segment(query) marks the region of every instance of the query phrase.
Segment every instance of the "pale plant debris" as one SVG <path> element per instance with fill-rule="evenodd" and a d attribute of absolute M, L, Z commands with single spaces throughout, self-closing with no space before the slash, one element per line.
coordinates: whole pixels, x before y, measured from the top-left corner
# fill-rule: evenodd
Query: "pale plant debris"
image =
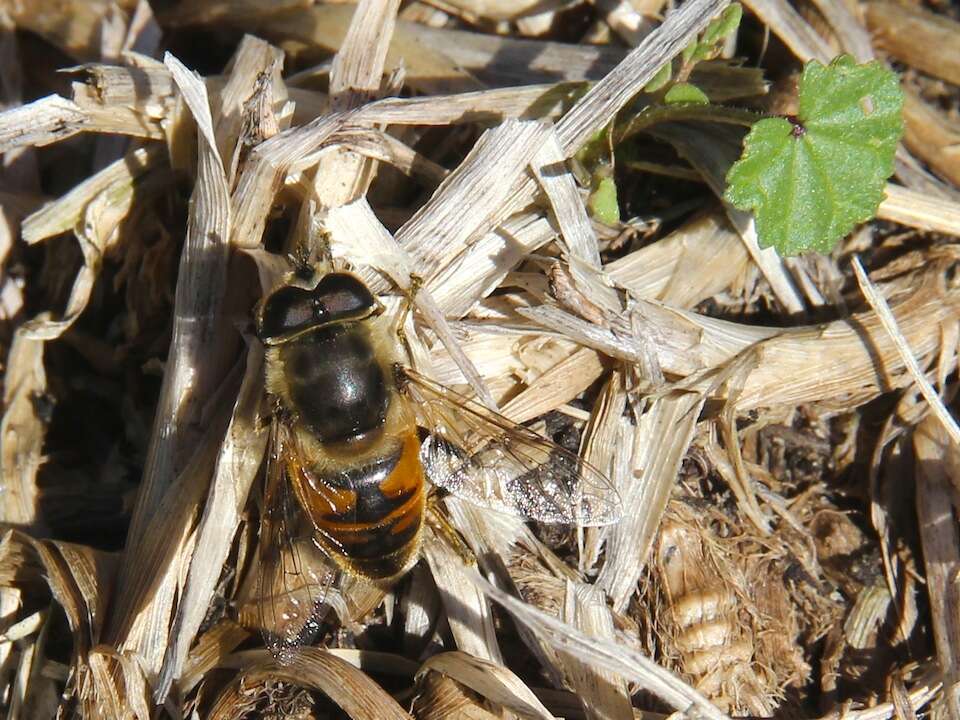
<path fill-rule="evenodd" d="M 216 0 L 151 6 L 143 0 L 0 2 L 0 179 L 4 232 L 0 249 L 4 397 L 0 450 L 0 710 L 6 718 L 80 717 L 659 718 L 668 714 L 875 720 L 960 714 L 957 704 L 957 447 L 949 428 L 960 351 L 958 97 L 955 83 L 954 17 L 883 2 L 749 0 L 744 22 L 717 58 L 695 65 L 688 78 L 714 102 L 759 109 L 801 63 L 842 52 L 901 63 L 908 97 L 905 141 L 879 213 L 828 257 L 784 259 L 759 248 L 752 218 L 718 202 L 743 129 L 701 121 L 659 122 L 637 136 L 626 163 L 607 147 L 623 221 L 609 226 L 592 217 L 580 150 L 659 99 L 646 85 L 727 3 L 723 0 L 622 0 L 514 2 L 364 0 L 361 4 Z M 263 401 L 261 346 L 252 333 L 250 308 L 289 271 L 288 255 L 358 273 L 399 321 L 413 367 L 580 453 L 619 488 L 623 519 L 602 528 L 542 528 L 447 497 L 430 506 L 421 563 L 390 589 L 347 577 L 328 595 L 317 644 L 281 664 L 261 648 L 256 573 L 261 472 L 270 410 Z"/>
<path fill-rule="evenodd" d="M 891 337 L 905 367 L 913 378 L 914 383 L 930 406 L 933 413 L 947 431 L 954 445 L 960 445 L 960 427 L 945 406 L 933 387 L 923 374 L 907 341 L 897 326 L 896 320 L 885 300 L 868 278 L 859 258 L 854 258 L 852 265 L 855 271 L 858 283 L 869 303 L 879 318 L 884 329 Z"/>

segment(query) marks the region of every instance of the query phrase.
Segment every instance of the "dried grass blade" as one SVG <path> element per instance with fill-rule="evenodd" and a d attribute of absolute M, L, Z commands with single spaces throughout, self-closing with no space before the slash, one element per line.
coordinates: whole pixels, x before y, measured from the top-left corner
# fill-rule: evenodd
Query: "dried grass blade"
<path fill-rule="evenodd" d="M 895 717 L 899 718 L 895 704 L 891 703 L 881 703 L 864 709 L 852 710 L 844 703 L 838 710 L 820 717 L 819 720 L 889 720 Z M 913 688 L 909 691 L 907 699 L 912 709 L 916 711 L 929 704 L 941 693 L 942 685 L 939 679 L 939 671 L 925 673 L 919 680 L 914 683 Z"/>
<path fill-rule="evenodd" d="M 575 655 L 560 653 L 560 657 L 568 681 L 582 702 L 588 720 L 633 720 L 633 710 L 626 682 L 620 675 L 607 671 L 598 670 Z M 584 583 L 567 581 L 564 603 L 564 621 L 587 635 L 615 642 L 615 630 L 612 616 L 603 592 L 595 586 Z"/>
<path fill-rule="evenodd" d="M 328 209 L 320 223 L 330 247 L 331 254 L 337 259 L 347 261 L 351 267 L 375 293 L 384 294 L 390 290 L 392 282 L 403 288 L 409 288 L 412 269 L 410 258 L 379 220 L 365 198 L 360 198 L 352 202 Z"/>
<path fill-rule="evenodd" d="M 448 0 L 445 4 L 450 12 L 467 22 L 478 25 L 484 21 L 502 21 L 506 20 L 515 21 L 519 24 L 535 16 L 546 15 L 548 19 L 552 18 L 557 11 L 563 8 L 566 4 L 565 0 Z"/>
<path fill-rule="evenodd" d="M 627 0 L 595 0 L 594 4 L 601 13 L 604 21 L 629 47 L 636 47 L 655 27 L 655 23 L 646 16 L 653 16 L 663 5 L 656 0 L 652 4 L 656 11 L 651 6 L 651 2 L 635 5 Z"/>
<path fill-rule="evenodd" d="M 172 683 L 179 677 L 190 646 L 210 604 L 216 583 L 229 550 L 250 486 L 260 464 L 266 443 L 266 435 L 257 425 L 260 400 L 262 396 L 262 358 L 258 347 L 248 351 L 246 372 L 226 435 L 220 448 L 192 555 L 182 559 L 183 564 L 190 563 L 179 596 L 179 602 L 166 643 L 158 673 L 155 697 L 158 703 L 164 699 Z M 217 109 L 218 121 L 214 131 L 212 114 L 198 85 L 184 78 L 184 69 L 173 64 L 171 69 L 175 80 L 195 94 L 187 100 L 198 116 L 198 124 L 206 142 L 207 157 L 213 159 L 211 175 L 218 192 L 214 211 L 229 216 L 228 181 L 222 168 L 220 147 L 236 158 L 236 147 L 244 121 L 261 121 L 260 113 L 244 113 L 244 106 L 258 77 L 278 76 L 282 53 L 258 39 L 244 38 L 234 58 L 230 76 L 220 95 L 221 102 Z M 246 129 L 256 134 L 260 127 Z M 224 246 L 227 235 L 223 234 L 220 239 Z"/>
<path fill-rule="evenodd" d="M 956 580 L 960 571 L 960 535 L 956 521 L 960 491 L 958 472 L 960 468 L 960 449 L 940 423 L 928 416 L 918 427 L 914 435 L 917 469 L 917 510 L 926 571 L 926 589 L 930 604 L 934 637 L 940 669 L 943 675 L 944 697 L 948 713 L 953 720 L 960 718 L 960 623 L 960 594 Z"/>
<path fill-rule="evenodd" d="M 568 262 L 570 272 L 581 293 L 610 313 L 618 313 L 621 309 L 621 304 L 615 291 L 602 276 L 599 247 L 584 204 L 573 177 L 566 167 L 562 150 L 555 132 L 549 132 L 533 162 L 534 172 L 550 203 L 564 242 L 571 257 Z"/>
<path fill-rule="evenodd" d="M 417 674 L 419 678 L 430 671 L 442 673 L 470 688 L 485 698 L 514 712 L 544 720 L 556 720 L 527 686 L 510 670 L 501 664 L 482 659 L 461 651 L 450 651 L 435 655 L 424 662 Z"/>
<path fill-rule="evenodd" d="M 899 223 L 908 227 L 960 237 L 960 202 L 953 201 L 935 196 L 928 193 L 902 187 L 891 183 L 886 186 L 885 193 L 886 197 L 881 203 L 877 213 L 878 218 Z"/>
<path fill-rule="evenodd" d="M 24 219 L 21 228 L 24 241 L 31 244 L 74 229 L 81 223 L 87 208 L 97 197 L 103 195 L 115 205 L 121 205 L 120 214 L 125 216 L 132 206 L 135 183 L 141 177 L 162 165 L 165 159 L 165 149 L 160 145 L 152 144 L 134 150 L 84 181 L 56 200 L 48 203 Z"/>
<path fill-rule="evenodd" d="M 254 148 L 243 169 L 231 197 L 233 211 L 232 244 L 242 248 L 255 248 L 260 245 L 269 212 L 273 206 L 275 195 L 280 188 L 292 166 L 305 157 L 311 158 L 318 149 L 330 142 L 332 137 L 351 117 L 351 113 L 341 114 L 332 113 L 321 117 L 306 125 L 279 133 Z"/>
<path fill-rule="evenodd" d="M 35 544 L 39 555 L 47 570 L 47 579 L 56 600 L 63 606 L 75 635 L 75 650 L 79 653 L 87 652 L 91 643 L 97 642 L 100 636 L 108 604 L 110 600 L 118 562 L 118 556 L 83 546 L 69 543 L 49 541 L 41 545 L 38 540 Z"/>
<path fill-rule="evenodd" d="M 38 632 L 47 619 L 49 613 L 45 610 L 38 610 L 24 618 L 5 627 L 0 634 L 0 643 L 11 643 L 28 637 Z"/>
<path fill-rule="evenodd" d="M 675 310 L 670 314 L 688 319 L 703 334 L 700 345 L 686 351 L 688 357 L 693 350 L 700 358 L 700 367 L 718 367 L 753 344 L 758 361 L 744 381 L 736 402 L 739 413 L 753 408 L 816 403 L 852 408 L 894 387 L 902 387 L 911 381 L 909 375 L 904 375 L 902 361 L 875 313 L 862 313 L 824 325 L 785 329 L 750 327 L 697 315 L 688 311 Z M 955 322 L 960 306 L 960 294 L 953 290 L 943 291 L 937 284 L 938 269 L 917 280 L 908 297 L 902 297 L 893 306 L 894 315 L 910 346 L 922 358 L 932 357 L 941 347 L 941 324 Z M 684 375 L 693 371 L 678 348 L 675 355 L 663 342 L 661 362 L 666 371 Z M 669 341 L 675 326 L 653 314 L 664 337 Z"/>
<path fill-rule="evenodd" d="M 870 34 L 854 13 L 855 11 L 841 0 L 813 0 L 814 4 L 826 18 L 845 52 L 849 53 L 860 63 L 867 63 L 875 58 Z"/>
<path fill-rule="evenodd" d="M 418 691 L 412 703 L 412 710 L 417 720 L 445 720 L 452 717 L 461 718 L 465 720 L 500 720 L 501 715 L 495 715 L 487 710 L 487 704 L 474 693 L 455 681 L 443 675 L 434 673 L 425 676 L 418 686 Z"/>
<path fill-rule="evenodd" d="M 505 379 L 509 381 L 512 377 L 523 374 L 527 366 L 516 353 L 517 346 L 530 339 L 511 333 L 483 332 L 458 322 L 454 327 L 463 349 L 468 354 L 482 376 L 492 383 L 498 379 Z M 443 348 L 433 348 L 429 355 L 429 362 L 425 363 L 432 370 L 431 377 L 441 384 L 452 386 L 461 385 L 465 382 L 462 373 Z M 572 344 L 568 351 L 572 351 Z M 511 388 L 514 383 L 509 382 Z"/>
<path fill-rule="evenodd" d="M 589 348 L 579 348 L 531 382 L 527 387 L 502 407 L 502 414 L 519 423 L 526 422 L 554 410 L 576 398 L 588 388 L 603 374 L 605 367 L 597 352 Z"/>
<path fill-rule="evenodd" d="M 305 647 L 298 652 L 290 663 L 267 662 L 245 671 L 219 695 L 208 717 L 212 720 L 230 720 L 236 717 L 241 710 L 249 707 L 250 687 L 269 681 L 279 681 L 320 691 L 328 697 L 354 720 L 412 720 L 411 716 L 404 711 L 391 696 L 365 674 L 346 661 L 320 648 Z"/>
<path fill-rule="evenodd" d="M 268 102 L 271 110 L 285 100 L 285 93 L 280 73 L 284 57 L 282 51 L 259 39 L 248 35 L 243 38 L 231 61 L 229 76 L 225 84 L 218 94 L 218 102 L 213 109 L 216 118 L 215 132 L 218 154 L 228 171 L 228 179 L 231 183 L 235 178 L 240 153 L 242 149 L 241 136 L 248 141 L 275 134 L 277 128 L 244 127 L 252 118 L 260 121 L 262 114 L 251 113 L 246 106 L 259 87 L 265 84 L 269 97 Z M 276 122 L 271 113 L 271 122 Z"/>
<path fill-rule="evenodd" d="M 46 392 L 47 380 L 43 361 L 44 341 L 32 338 L 21 330 L 15 333 L 7 359 L 4 380 L 4 412 L 0 428 L 0 480 L 3 490 L 3 501 L 0 505 L 0 522 L 41 531 L 37 525 L 39 520 L 37 501 L 38 493 L 36 478 L 43 456 L 43 445 L 46 427 L 34 399 Z"/>
<path fill-rule="evenodd" d="M 581 87 L 581 83 L 559 83 L 500 88 L 446 95 L 405 98 L 388 98 L 366 105 L 361 113 L 364 121 L 374 124 L 401 125 L 437 125 L 446 126 L 464 123 L 497 123 L 509 118 L 538 119 L 560 114 L 563 101 L 569 99 L 575 91 Z"/>
<path fill-rule="evenodd" d="M 118 585 L 119 602 L 108 624 L 113 642 L 128 639 L 140 649 L 151 674 L 158 672 L 164 651 L 174 587 L 178 580 L 179 561 L 172 561 L 184 548 L 181 544 L 162 573 L 164 579 L 148 612 L 139 613 L 130 601 L 142 597 L 156 578 L 144 576 L 143 571 L 157 556 L 157 546 L 146 542 L 160 506 L 194 449 L 209 445 L 196 436 L 203 404 L 213 395 L 225 372 L 225 362 L 234 345 L 226 339 L 227 326 L 222 315 L 222 302 L 225 295 L 230 223 L 229 195 L 223 166 L 218 154 L 209 105 L 204 84 L 168 53 L 166 62 L 197 122 L 200 157 L 176 291 L 171 347 L 176 349 L 168 361 L 162 385 L 148 454 L 128 537 L 126 559 Z M 146 631 L 152 611 L 155 633 L 162 628 L 164 640 L 158 644 L 144 633 L 125 639 L 135 612 L 147 623 L 142 628 Z M 181 515 L 165 518 L 181 528 L 190 522 L 196 506 L 177 505 Z M 151 542 L 163 547 L 176 539 L 176 533 L 160 532 Z M 187 487 L 196 488 L 203 478 L 195 478 Z M 151 643 L 149 659 L 147 648 L 139 643 Z"/>
<path fill-rule="evenodd" d="M 229 619 L 224 619 L 200 635 L 191 649 L 182 669 L 177 685 L 179 691 L 184 697 L 202 681 L 206 674 L 223 663 L 225 657 L 241 643 L 248 639 L 250 634 L 245 628 Z"/>
<path fill-rule="evenodd" d="M 956 187 L 960 187 L 960 153 L 956 148 L 960 147 L 960 126 L 937 106 L 926 100 L 915 88 L 903 87 L 904 95 L 903 117 L 905 129 L 903 142 L 906 147 L 929 166 L 932 171 Z"/>
<path fill-rule="evenodd" d="M 591 88 L 588 92 L 557 124 L 557 134 L 565 156 L 570 157 L 595 133 L 611 121 L 618 110 L 642 89 L 662 66 L 676 56 L 727 4 L 727 0 L 690 0 L 667 16 L 664 22 L 612 70 Z"/>
<path fill-rule="evenodd" d="M 920 368 L 907 340 L 900 330 L 887 302 L 870 281 L 858 258 L 854 257 L 852 264 L 861 290 L 880 321 L 884 329 L 890 337 L 900 358 L 933 412 L 950 436 L 955 446 L 960 448 L 960 427 L 950 413 Z"/>
<path fill-rule="evenodd" d="M 110 717 L 119 718 L 132 715 L 128 706 L 120 684 L 120 679 L 115 675 L 116 663 L 113 653 L 102 652 L 98 650 L 91 653 L 88 662 L 89 671 L 78 683 L 78 691 L 81 706 L 93 717 Z M 136 720 L 147 720 L 141 717 Z"/>
<path fill-rule="evenodd" d="M 82 703 L 84 699 L 84 678 L 88 676 L 88 655 L 99 634 L 99 627 L 112 583 L 115 564 L 113 556 L 86 547 L 56 542 L 36 540 L 18 531 L 8 531 L 0 542 L 0 589 L 6 594 L 13 586 L 23 590 L 36 583 L 45 583 L 54 599 L 62 607 L 71 631 L 75 663 L 71 671 L 78 678 L 76 692 Z M 24 644 L 23 662 L 31 663 L 36 652 L 42 650 L 48 625 L 42 625 L 39 636 Z M 29 674 L 30 686 L 25 688 L 21 699 L 28 700 L 39 691 L 33 670 L 42 671 L 41 665 L 35 665 Z M 0 640 L 0 651 L 7 644 Z M 39 712 L 34 706 L 32 717 Z"/>
<path fill-rule="evenodd" d="M 902 387 L 912 380 L 905 373 L 899 353 L 875 313 L 862 313 L 823 325 L 781 331 L 777 337 L 770 337 L 757 346 L 759 361 L 744 382 L 736 402 L 739 413 L 754 408 L 817 402 L 826 404 L 839 403 L 841 407 L 852 408 L 893 387 Z M 894 305 L 894 315 L 911 348 L 923 359 L 938 351 L 941 339 L 940 324 L 955 321 L 959 298 L 954 290 L 944 292 L 938 288 L 934 277 L 930 276 L 916 286 L 911 295 Z M 713 328 L 720 333 L 736 329 L 718 325 Z M 810 373 L 811 367 L 817 367 L 817 373 Z"/>
<path fill-rule="evenodd" d="M 136 659 L 129 654 L 121 654 L 117 658 L 122 674 L 123 679 L 124 697 L 128 706 L 126 714 L 132 714 L 134 718 L 146 720 L 151 717 L 151 710 L 150 695 L 146 678 L 142 668 Z"/>
<path fill-rule="evenodd" d="M 558 574 L 575 575 L 566 564 L 559 560 L 543 545 L 521 517 L 504 513 L 490 513 L 477 505 L 453 496 L 449 496 L 443 501 L 451 523 L 468 545 L 474 557 L 484 559 L 484 571 L 498 574 L 508 582 L 513 582 L 504 571 L 504 559 L 510 558 L 520 544 L 542 558 L 548 556 L 557 563 L 550 568 Z"/>
<path fill-rule="evenodd" d="M 583 458 L 606 475 L 616 488 L 627 488 L 635 483 L 632 461 L 634 426 L 625 415 L 628 400 L 627 379 L 629 370 L 621 367 L 613 370 L 605 383 L 602 391 L 594 406 L 581 439 L 581 453 Z M 605 532 L 601 530 L 587 533 L 580 555 L 579 566 L 581 572 L 594 567 L 598 559 Z"/>
<path fill-rule="evenodd" d="M 612 46 L 590 46 L 501 36 L 441 28 L 432 28 L 406 23 L 411 27 L 407 32 L 421 42 L 450 59 L 456 66 L 476 75 L 487 84 L 502 87 L 517 86 L 561 80 L 599 80 L 612 70 L 624 57 L 623 49 Z"/>
<path fill-rule="evenodd" d="M 170 639 L 169 633 L 174 601 L 181 591 L 187 563 L 193 552 L 195 541 L 194 523 L 197 510 L 208 488 L 228 419 L 224 411 L 219 416 L 204 420 L 207 431 L 187 464 L 161 498 L 137 545 L 126 551 L 120 577 L 124 594 L 118 596 L 111 608 L 112 613 L 105 641 L 116 644 L 123 653 L 132 652 L 138 656 L 138 661 L 152 683 L 156 683 Z"/>
<path fill-rule="evenodd" d="M 591 661 L 595 666 L 618 674 L 654 694 L 671 707 L 685 713 L 692 712 L 710 720 L 730 720 L 708 700 L 673 674 L 642 654 L 622 644 L 589 636 L 563 622 L 493 586 L 472 569 L 464 568 L 465 575 L 488 596 L 506 609 L 515 620 L 527 628 L 543 641 L 560 651 L 574 654 L 581 659 Z"/>
<path fill-rule="evenodd" d="M 76 69 L 75 74 L 80 74 L 85 83 L 72 83 L 75 96 L 79 88 L 85 89 L 81 99 L 86 103 L 95 103 L 105 110 L 115 110 L 122 106 L 131 107 L 143 114 L 158 119 L 163 116 L 163 112 L 174 99 L 175 89 L 169 70 L 158 61 L 134 54 L 130 54 L 125 58 L 131 65 L 120 65 L 93 63 L 86 64 Z"/>
<path fill-rule="evenodd" d="M 640 418 L 634 431 L 632 467 L 634 477 L 620 490 L 623 507 L 622 519 L 619 523 L 601 531 L 606 536 L 606 560 L 597 578 L 597 585 L 609 595 L 615 610 L 622 612 L 633 595 L 654 540 L 655 535 L 680 468 L 681 463 L 692 440 L 699 414 L 706 397 L 689 391 L 678 390 L 654 399 L 650 407 Z"/>
<path fill-rule="evenodd" d="M 22 147 L 41 147 L 69 137 L 84 130 L 89 122 L 87 115 L 78 105 L 67 99 L 54 94 L 29 103 L 0 113 L 0 154 Z"/>
<path fill-rule="evenodd" d="M 855 649 L 869 649 L 875 646 L 875 637 L 876 629 L 886 620 L 893 601 L 889 591 L 882 580 L 877 584 L 862 589 L 844 621 L 843 630 L 846 642 Z"/>
<path fill-rule="evenodd" d="M 21 643 L 20 653 L 12 685 L 5 699 L 6 720 L 17 720 L 35 717 L 42 711 L 38 706 L 39 694 L 42 690 L 41 684 L 46 684 L 40 673 L 44 662 L 44 651 L 50 626 L 48 620 L 41 626 L 39 634 L 28 642 Z M 53 714 L 56 714 L 56 704 L 53 700 Z"/>
<path fill-rule="evenodd" d="M 960 83 L 960 51 L 957 47 L 956 39 L 960 33 L 960 23 L 943 13 L 935 13 L 921 7 L 902 6 L 894 2 L 873 1 L 865 4 L 865 18 L 869 29 L 873 32 L 876 44 L 889 54 L 908 65 L 955 84 Z"/>
<path fill-rule="evenodd" d="M 834 55 L 829 46 L 791 5 L 785 0 L 745 0 L 744 4 L 763 21 L 766 26 L 786 44 L 803 63 L 812 59 L 817 59 L 822 63 L 828 63 Z"/>
<path fill-rule="evenodd" d="M 361 0 L 351 18 L 347 33 L 333 61 L 330 76 L 330 106 L 332 112 L 345 112 L 362 105 L 379 91 L 385 58 L 393 31 L 399 0 Z M 373 178 L 376 163 L 363 155 L 349 150 L 339 150 L 322 157 L 316 170 L 314 186 L 318 205 L 324 209 L 343 205 L 364 195 Z M 314 242 L 314 238 L 306 238 L 309 247 Z"/>
<path fill-rule="evenodd" d="M 632 363 L 641 363 L 644 359 L 644 349 L 639 338 L 635 336 L 624 336 L 608 328 L 597 325 L 565 311 L 555 305 L 541 305 L 529 308 L 517 308 L 517 313 L 582 345 L 592 348 L 609 356 Z"/>
<path fill-rule="evenodd" d="M 148 75 L 141 70 L 108 66 L 93 66 L 95 84 L 103 76 L 106 83 L 115 83 L 122 88 L 140 82 L 140 89 L 146 92 L 166 90 L 166 95 L 150 95 L 125 98 L 122 90 L 107 93 L 107 97 L 100 95 L 100 83 L 93 85 L 77 82 L 72 83 L 72 100 L 82 109 L 87 119 L 83 131 L 109 135 L 119 135 L 152 140 L 163 140 L 165 136 L 164 121 L 174 114 L 174 99 L 169 73 L 152 72 Z M 97 138 L 96 142 L 109 141 L 109 138 Z M 155 83 L 161 87 L 151 87 Z M 166 81 L 163 86 L 163 74 Z"/>
<path fill-rule="evenodd" d="M 8 531 L 0 542 L 0 559 L 4 574 L 0 575 L 0 584 L 6 588 L 23 583 L 28 586 L 34 581 L 46 583 L 55 601 L 62 606 L 73 636 L 74 650 L 82 659 L 97 639 L 116 565 L 114 556 L 86 547 L 67 543 L 36 540 L 18 531 Z"/>
<path fill-rule="evenodd" d="M 430 530 L 425 539 L 423 550 L 444 606 L 450 628 L 458 648 L 468 654 L 500 665 L 504 663 L 499 647 L 491 609 L 487 598 L 465 578 L 465 567 L 462 559 Z"/>
<path fill-rule="evenodd" d="M 745 245 L 726 220 L 717 213 L 709 213 L 698 216 L 672 233 L 656 242 L 605 265 L 604 271 L 616 284 L 629 290 L 637 297 L 659 301 L 672 307 L 691 308 L 700 302 L 728 289 L 748 268 L 749 257 Z"/>
<path fill-rule="evenodd" d="M 488 408 L 496 412 L 498 408 L 489 389 L 476 368 L 462 349 L 450 330 L 445 318 L 426 288 L 421 288 L 414 298 L 415 303 L 426 321 L 436 333 L 438 338 L 453 360 L 461 371 L 480 401 Z"/>
<path fill-rule="evenodd" d="M 402 591 L 396 606 L 401 619 L 402 651 L 406 657 L 421 657 L 435 635 L 440 614 L 440 597 L 428 568 L 422 562 L 412 569 L 410 583 Z"/>
<path fill-rule="evenodd" d="M 708 453 L 715 467 L 734 493 L 741 511 L 754 525 L 762 535 L 769 535 L 771 531 L 770 520 L 760 508 L 756 487 L 746 467 L 741 448 L 741 442 L 737 428 L 738 400 L 744 384 L 758 363 L 763 354 L 753 349 L 749 349 L 728 362 L 715 376 L 703 379 L 711 384 L 707 394 L 712 394 L 714 388 L 721 388 L 726 402 L 716 423 L 720 430 L 725 452 L 721 452 L 718 446 L 711 442 L 708 446 Z M 771 497 L 767 500 L 776 508 L 776 502 Z"/>
<path fill-rule="evenodd" d="M 451 57 L 436 41 L 432 42 L 425 26 L 409 22 L 397 21 L 392 35 L 389 49 L 383 62 L 385 71 L 392 72 L 403 65 L 406 84 L 426 94 L 435 94 L 478 89 L 478 83 L 469 73 L 466 65 Z M 296 39 L 336 51 L 342 47 L 356 7 L 352 5 L 326 4 L 306 7 L 296 12 L 279 13 L 265 19 L 259 26 L 259 30 L 269 35 L 276 34 L 289 39 Z"/>
<path fill-rule="evenodd" d="M 372 129 L 358 134 L 343 134 L 344 145 L 350 150 L 362 154 L 369 159 L 388 163 L 411 178 L 418 179 L 423 184 L 430 188 L 438 186 L 449 173 L 446 169 L 410 147 L 386 132 Z"/>
<path fill-rule="evenodd" d="M 326 651 L 349 663 L 357 669 L 411 679 L 416 675 L 420 667 L 417 663 L 402 655 L 386 652 L 349 648 L 330 648 Z"/>
<path fill-rule="evenodd" d="M 396 234 L 397 241 L 409 253 L 428 288 L 434 288 L 434 275 L 455 258 L 470 241 L 478 239 L 504 220 L 513 183 L 522 177 L 546 136 L 547 128 L 539 122 L 510 120 L 485 133 L 457 169 L 449 175 L 426 204 Z"/>
<path fill-rule="evenodd" d="M 168 178 L 150 173 L 162 159 L 162 155 L 156 152 L 143 155 L 135 152 L 104 169 L 105 177 L 95 176 L 60 199 L 42 209 L 32 217 L 39 219 L 38 235 L 67 230 L 66 222 L 75 220 L 74 230 L 84 262 L 73 283 L 63 317 L 57 320 L 50 319 L 46 315 L 29 320 L 20 327 L 22 331 L 37 339 L 50 340 L 58 337 L 71 327 L 84 310 L 91 296 L 106 251 L 122 239 L 121 225 L 132 213 L 134 202 L 148 202 L 152 196 L 166 189 Z"/>
<path fill-rule="evenodd" d="M 464 317 L 476 303 L 499 287 L 505 277 L 525 258 L 555 237 L 555 230 L 545 218 L 530 212 L 521 212 L 509 218 L 498 227 L 470 245 L 434 277 L 433 297 L 444 314 L 453 317 Z"/>
<path fill-rule="evenodd" d="M 960 191 L 935 176 L 915 157 L 902 145 L 897 150 L 895 161 L 896 174 L 901 183 L 913 190 L 927 194 L 934 198 L 950 200 L 960 203 Z"/>
<path fill-rule="evenodd" d="M 334 109 L 349 109 L 363 103 L 379 89 L 387 55 L 394 29 L 399 0 L 361 0 L 354 11 L 344 40 L 333 61 L 331 69 L 330 90 L 331 101 Z"/>
<path fill-rule="evenodd" d="M 262 349 L 256 342 L 248 350 L 245 374 L 225 437 L 221 446 L 203 512 L 199 522 L 195 546 L 169 635 L 168 646 L 157 684 L 155 701 L 162 702 L 174 681 L 179 679 L 191 645 L 212 601 L 217 581 L 222 571 L 252 484 L 258 471 L 266 448 L 267 434 L 259 415 L 263 392 Z"/>
<path fill-rule="evenodd" d="M 149 696 L 146 691 L 146 682 L 139 664 L 131 657 L 106 646 L 98 646 L 89 655 L 89 672 L 82 673 L 78 681 L 78 691 L 83 717 L 130 718 L 134 720 L 147 720 L 151 717 Z"/>

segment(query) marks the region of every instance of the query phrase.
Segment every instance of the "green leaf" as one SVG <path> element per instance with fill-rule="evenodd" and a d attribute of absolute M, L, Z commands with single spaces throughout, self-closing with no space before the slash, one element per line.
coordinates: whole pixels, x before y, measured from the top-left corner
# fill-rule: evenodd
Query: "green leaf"
<path fill-rule="evenodd" d="M 611 225 L 619 223 L 620 219 L 616 185 L 613 176 L 605 176 L 597 183 L 589 198 L 588 205 L 593 217 L 604 224 Z"/>
<path fill-rule="evenodd" d="M 594 168 L 597 164 L 607 163 L 610 152 L 610 126 L 604 126 L 593 134 L 581 147 L 575 155 L 575 159 L 585 167 L 590 175 Z"/>
<path fill-rule="evenodd" d="M 709 104 L 709 99 L 705 93 L 693 84 L 689 83 L 679 83 L 670 88 L 664 97 L 665 103 L 670 104 L 688 103 L 703 104 Z"/>
<path fill-rule="evenodd" d="M 734 31 L 739 26 L 742 16 L 742 8 L 738 3 L 734 3 L 723 11 L 720 17 L 712 21 L 704 32 L 702 37 L 701 44 L 706 45 L 718 44 Z"/>
<path fill-rule="evenodd" d="M 651 93 L 664 87 L 672 78 L 672 62 L 667 62 L 662 66 L 644 88 L 644 92 Z"/>
<path fill-rule="evenodd" d="M 726 37 L 732 33 L 739 25 L 742 15 L 742 7 L 737 3 L 733 3 L 722 12 L 720 16 L 712 21 L 698 39 L 694 41 L 682 51 L 681 58 L 683 63 L 687 64 L 715 57 Z"/>
<path fill-rule="evenodd" d="M 728 172 L 725 199 L 740 209 L 754 211 L 761 247 L 774 246 L 781 255 L 792 255 L 811 250 L 827 253 L 858 224 L 873 217 L 882 198 L 885 181 L 893 172 L 894 151 L 903 132 L 902 110 L 903 96 L 897 75 L 878 62 L 858 66 L 849 56 L 841 56 L 826 67 L 815 61 L 806 64 L 799 85 L 799 111 L 797 119 L 769 118 L 755 123 L 744 141 L 744 153 Z"/>

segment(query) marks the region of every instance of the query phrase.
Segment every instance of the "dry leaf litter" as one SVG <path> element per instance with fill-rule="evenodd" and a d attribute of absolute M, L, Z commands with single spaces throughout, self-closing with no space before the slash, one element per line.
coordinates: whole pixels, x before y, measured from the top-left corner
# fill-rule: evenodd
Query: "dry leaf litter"
<path fill-rule="evenodd" d="M 0 705 L 6 718 L 634 718 L 742 716 L 866 720 L 959 717 L 960 630 L 957 431 L 948 411 L 955 389 L 960 306 L 956 277 L 960 231 L 960 46 L 956 3 L 746 0 L 744 22 L 721 58 L 697 65 L 691 78 L 715 103 L 789 112 L 801 63 L 845 53 L 894 64 L 907 91 L 905 139 L 877 221 L 859 228 L 829 256 L 782 259 L 758 245 L 753 220 L 716 200 L 742 135 L 723 125 L 668 123 L 623 131 L 637 144 L 636 159 L 616 166 L 623 222 L 608 226 L 591 217 L 573 157 L 601 130 L 650 103 L 643 86 L 726 6 L 725 0 L 565 0 L 283 1 L 7 0 L 0 2 L 0 210 L 0 334 L 4 379 L 0 453 Z M 285 664 L 272 659 L 259 638 L 256 589 L 257 497 L 266 445 L 262 350 L 252 334 L 251 307 L 281 276 L 294 249 L 356 272 L 395 310 L 422 277 L 405 333 L 417 367 L 581 453 L 619 487 L 624 515 L 617 525 L 576 531 L 535 526 L 449 498 L 436 505 L 420 564 L 389 592 L 352 579 L 337 587 L 320 641 Z"/>

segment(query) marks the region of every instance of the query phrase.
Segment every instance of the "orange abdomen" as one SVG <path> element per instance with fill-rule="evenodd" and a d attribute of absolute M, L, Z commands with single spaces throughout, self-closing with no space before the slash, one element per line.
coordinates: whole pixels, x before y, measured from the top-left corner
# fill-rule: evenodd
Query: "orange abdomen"
<path fill-rule="evenodd" d="M 316 528 L 316 539 L 344 571 L 375 581 L 389 581 L 400 575 L 416 562 L 423 520 L 425 499 L 424 476 L 419 456 L 420 444 L 414 427 L 399 440 L 384 440 L 384 452 L 377 459 L 333 473 L 314 473 L 306 468 L 291 468 L 289 473 L 297 498 Z"/>

